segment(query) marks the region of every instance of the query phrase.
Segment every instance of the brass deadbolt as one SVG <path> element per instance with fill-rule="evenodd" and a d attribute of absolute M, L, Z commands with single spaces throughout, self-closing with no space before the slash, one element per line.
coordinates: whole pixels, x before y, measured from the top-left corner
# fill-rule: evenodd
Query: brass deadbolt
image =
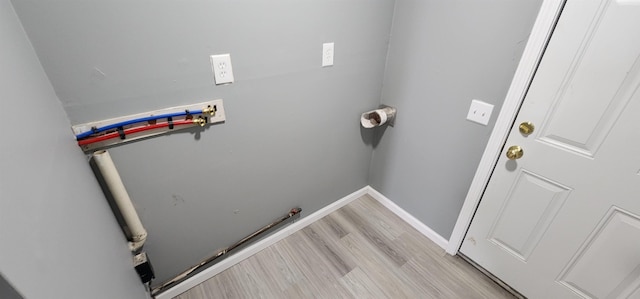
<path fill-rule="evenodd" d="M 532 122 L 523 122 L 519 125 L 519 129 L 520 133 L 526 136 L 532 134 L 534 131 L 535 127 Z"/>

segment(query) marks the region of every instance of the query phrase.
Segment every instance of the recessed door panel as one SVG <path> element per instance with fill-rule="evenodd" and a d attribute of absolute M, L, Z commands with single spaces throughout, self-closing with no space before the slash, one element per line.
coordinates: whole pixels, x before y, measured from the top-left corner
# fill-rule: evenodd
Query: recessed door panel
<path fill-rule="evenodd" d="M 637 294 L 640 283 L 640 218 L 618 207 L 613 207 L 588 240 L 586 244 L 574 257 L 558 280 L 561 284 L 586 298 L 629 298 L 633 293 Z"/>
<path fill-rule="evenodd" d="M 523 261 L 525 261 L 538 243 L 544 232 L 556 216 L 558 211 L 570 193 L 570 188 L 546 178 L 532 173 L 526 170 L 521 170 L 505 201 L 501 210 L 491 230 L 489 239 L 494 243 Z"/>
<path fill-rule="evenodd" d="M 589 157 L 593 157 L 629 100 L 631 96 L 638 86 L 639 70 L 636 63 L 640 54 L 640 39 L 629 38 L 624 34 L 614 33 L 621 28 L 640 28 L 640 18 L 628 17 L 629 11 L 626 6 L 620 6 L 616 1 L 612 1 L 602 6 L 597 16 L 591 24 L 592 28 L 584 37 L 580 48 L 572 59 L 574 60 L 556 94 L 556 98 L 548 113 L 548 118 L 543 129 L 541 140 Z M 605 58 L 608 63 L 601 63 Z"/>

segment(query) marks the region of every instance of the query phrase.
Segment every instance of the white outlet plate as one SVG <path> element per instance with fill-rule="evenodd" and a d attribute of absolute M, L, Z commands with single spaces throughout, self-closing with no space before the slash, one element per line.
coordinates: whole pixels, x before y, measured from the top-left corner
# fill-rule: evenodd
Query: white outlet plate
<path fill-rule="evenodd" d="M 214 74 L 214 82 L 216 85 L 234 83 L 234 78 L 231 61 L 230 54 L 221 54 L 219 55 L 211 55 L 210 58 L 211 58 L 212 70 Z"/>
<path fill-rule="evenodd" d="M 486 126 L 489 122 L 492 112 L 494 105 L 493 105 L 474 99 L 471 104 L 467 117 L 468 120 L 481 124 Z"/>
<path fill-rule="evenodd" d="M 330 43 L 325 43 L 323 44 L 322 55 L 322 67 L 331 66 L 334 64 L 334 43 L 332 42 Z"/>

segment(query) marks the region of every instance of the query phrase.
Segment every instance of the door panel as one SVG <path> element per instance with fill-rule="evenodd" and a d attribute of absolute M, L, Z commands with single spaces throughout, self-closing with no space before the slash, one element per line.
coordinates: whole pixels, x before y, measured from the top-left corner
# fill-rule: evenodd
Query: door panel
<path fill-rule="evenodd" d="M 525 262 L 554 218 L 570 192 L 570 188 L 548 179 L 534 174 L 523 169 L 520 173 L 496 218 L 496 222 L 490 230 L 489 239 Z"/>
<path fill-rule="evenodd" d="M 529 298 L 627 298 L 640 295 L 640 216 L 640 91 L 640 1 L 590 0 L 569 0 L 566 5 L 509 136 L 505 149 L 512 145 L 520 145 L 524 150 L 523 158 L 509 161 L 502 153 L 461 248 L 461 252 Z M 536 127 L 532 135 L 519 134 L 518 125 L 523 122 L 533 122 Z"/>
<path fill-rule="evenodd" d="M 556 87 L 555 101 L 550 107 L 548 118 L 544 123 L 543 132 L 541 140 L 592 157 L 628 101 L 629 97 L 629 88 L 634 89 L 632 83 L 621 88 L 620 83 L 628 79 L 637 78 L 637 74 L 628 73 L 630 68 L 638 58 L 640 38 L 624 38 L 624 34 L 620 30 L 632 31 L 640 26 L 640 20 L 628 6 L 618 5 L 616 1 L 606 1 L 595 13 L 589 29 L 583 33 L 582 40 L 575 54 L 571 57 L 572 63 L 566 70 L 560 86 Z M 612 57 L 606 63 L 602 63 L 602 57 Z M 584 107 L 580 113 L 576 113 L 576 107 Z M 599 88 L 589 88 L 595 85 Z M 551 97 L 550 93 L 544 97 Z"/>
<path fill-rule="evenodd" d="M 618 207 L 613 207 L 587 241 L 586 245 L 577 252 L 558 279 L 560 283 L 574 292 L 580 294 L 585 298 L 626 298 L 640 287 L 640 218 L 633 214 Z"/>

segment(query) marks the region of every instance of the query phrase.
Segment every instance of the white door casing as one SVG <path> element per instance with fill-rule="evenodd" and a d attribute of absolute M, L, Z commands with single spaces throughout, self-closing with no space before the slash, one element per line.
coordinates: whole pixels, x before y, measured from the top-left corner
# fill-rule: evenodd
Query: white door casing
<path fill-rule="evenodd" d="M 505 146 L 519 145 L 525 150 L 522 159 L 512 161 L 501 155 L 463 244 L 461 252 L 529 298 L 640 298 L 640 124 L 640 9 L 639 1 L 591 0 L 569 0 L 566 5 Z M 518 124 L 530 120 L 536 127 L 533 134 L 525 136 L 518 131 Z"/>

